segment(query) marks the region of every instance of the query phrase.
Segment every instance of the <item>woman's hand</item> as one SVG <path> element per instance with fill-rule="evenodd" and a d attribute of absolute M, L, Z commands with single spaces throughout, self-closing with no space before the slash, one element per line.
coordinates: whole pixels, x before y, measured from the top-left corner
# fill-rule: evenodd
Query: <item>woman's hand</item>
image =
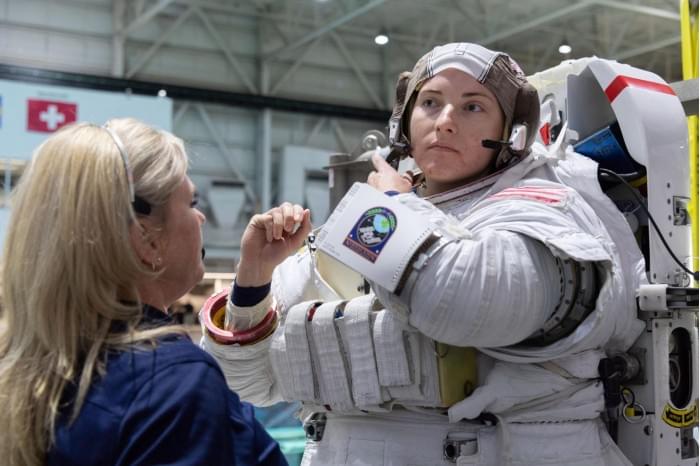
<path fill-rule="evenodd" d="M 270 282 L 274 268 L 290 255 L 300 248 L 312 228 L 310 220 L 310 211 L 298 205 L 285 202 L 279 206 L 271 209 L 265 213 L 254 215 L 246 227 L 241 240 L 241 254 L 236 277 L 237 286 L 246 287 L 262 286 Z"/>
<path fill-rule="evenodd" d="M 372 160 L 375 170 L 370 173 L 367 179 L 367 183 L 371 186 L 383 192 L 390 191 L 396 191 L 400 193 L 410 192 L 412 188 L 412 175 L 408 172 L 401 175 L 378 154 L 374 153 L 372 156 Z"/>

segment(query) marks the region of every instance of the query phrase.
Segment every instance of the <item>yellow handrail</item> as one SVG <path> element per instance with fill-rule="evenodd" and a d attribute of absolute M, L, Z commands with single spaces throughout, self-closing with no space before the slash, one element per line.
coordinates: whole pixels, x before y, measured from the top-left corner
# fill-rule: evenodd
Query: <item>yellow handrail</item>
<path fill-rule="evenodd" d="M 696 2 L 692 7 L 690 0 L 680 0 L 680 10 L 682 73 L 684 80 L 698 78 L 698 6 Z M 692 242 L 692 252 L 693 258 L 691 267 L 694 271 L 698 271 L 698 147 L 698 115 L 688 116 L 689 155 L 690 163 L 690 179 L 691 199 L 689 210 L 691 220 Z"/>

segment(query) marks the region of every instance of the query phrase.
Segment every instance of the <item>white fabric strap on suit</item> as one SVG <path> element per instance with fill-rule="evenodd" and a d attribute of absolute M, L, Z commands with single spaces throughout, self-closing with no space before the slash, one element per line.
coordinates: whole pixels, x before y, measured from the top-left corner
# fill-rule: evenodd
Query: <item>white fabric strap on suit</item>
<path fill-rule="evenodd" d="M 346 411 L 353 408 L 353 401 L 351 396 L 349 383 L 350 377 L 347 368 L 347 359 L 343 343 L 335 324 L 337 310 L 341 312 L 344 302 L 337 301 L 323 304 L 316 309 L 311 322 L 312 348 L 312 358 L 319 369 L 316 373 L 321 375 L 319 379 L 320 396 L 322 401 L 335 409 Z"/>
<path fill-rule="evenodd" d="M 374 349 L 371 367 L 376 367 L 377 378 L 384 401 L 394 402 L 409 406 L 421 406 L 430 407 L 440 405 L 436 354 L 435 354 L 432 340 L 411 329 L 392 312 L 383 309 L 369 312 L 370 318 L 372 345 Z M 352 345 L 349 349 L 350 354 L 354 354 L 357 348 Z M 356 309 L 360 312 L 367 312 L 367 308 L 363 311 L 359 305 Z M 366 305 L 371 301 L 366 299 L 360 302 Z M 358 298 L 349 302 L 348 307 L 353 304 Z M 353 384 L 357 380 L 353 376 Z M 373 406 L 366 409 L 373 410 Z"/>
<path fill-rule="evenodd" d="M 404 401 L 410 401 L 412 404 L 423 399 L 421 388 L 422 377 L 421 370 L 421 351 L 420 338 L 418 334 L 414 332 L 400 335 L 400 341 L 395 338 L 389 340 L 384 344 L 400 344 L 398 350 L 404 353 L 403 358 L 407 361 L 408 369 L 408 383 L 391 384 L 387 384 L 388 391 L 393 399 Z M 396 380 L 398 375 L 402 375 L 403 370 L 397 374 L 397 368 L 389 364 L 383 366 L 384 371 L 380 373 L 380 384 L 383 380 Z M 388 310 L 383 312 L 388 315 Z"/>
<path fill-rule="evenodd" d="M 375 351 L 380 384 L 384 386 L 411 385 L 414 378 L 412 369 L 409 365 L 409 356 L 405 348 L 404 333 L 405 325 L 386 312 L 378 313 L 373 329 L 373 338 L 376 344 Z"/>
<path fill-rule="evenodd" d="M 286 381 L 279 384 L 284 399 L 302 401 L 341 412 L 349 412 L 358 409 L 373 411 L 384 411 L 394 402 L 415 406 L 436 406 L 440 404 L 437 382 L 437 363 L 431 340 L 409 329 L 391 313 L 385 310 L 375 311 L 372 307 L 374 296 L 366 295 L 346 302 L 336 301 L 318 305 L 315 301 L 303 303 L 292 307 L 287 314 L 284 325 L 273 334 L 269 357 L 277 381 Z"/>
<path fill-rule="evenodd" d="M 381 387 L 379 383 L 372 337 L 372 325 L 368 309 L 371 308 L 373 296 L 366 295 L 347 302 L 345 307 L 343 320 L 340 325 L 341 335 L 347 344 L 351 371 L 352 394 L 357 407 L 365 407 L 379 404 L 389 399 L 388 395 L 383 395 Z"/>
<path fill-rule="evenodd" d="M 316 396 L 317 388 L 315 382 L 314 373 L 306 326 L 307 314 L 310 309 L 317 305 L 317 301 L 309 301 L 293 306 L 287 313 L 284 325 L 280 325 L 273 335 L 270 350 L 270 355 L 272 366 L 276 379 L 279 383 L 283 397 L 287 400 L 317 400 Z"/>

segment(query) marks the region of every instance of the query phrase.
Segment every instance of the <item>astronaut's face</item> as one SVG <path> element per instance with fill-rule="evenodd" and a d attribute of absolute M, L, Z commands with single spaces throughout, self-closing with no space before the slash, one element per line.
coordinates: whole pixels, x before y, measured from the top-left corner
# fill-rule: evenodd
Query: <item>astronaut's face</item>
<path fill-rule="evenodd" d="M 504 115 L 493 93 L 471 76 L 457 69 L 447 69 L 425 82 L 417 96 L 410 120 L 410 135 L 414 160 L 425 175 L 428 194 L 434 194 L 458 187 L 487 175 L 497 151 L 482 147 L 482 139 L 501 140 L 504 123 Z"/>

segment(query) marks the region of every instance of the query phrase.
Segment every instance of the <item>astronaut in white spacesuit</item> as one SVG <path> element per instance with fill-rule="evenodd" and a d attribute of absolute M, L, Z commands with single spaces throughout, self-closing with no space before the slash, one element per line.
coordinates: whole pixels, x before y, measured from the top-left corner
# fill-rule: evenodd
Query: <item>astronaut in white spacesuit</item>
<path fill-rule="evenodd" d="M 420 172 L 402 176 L 378 156 L 367 183 L 419 214 L 435 229 L 436 239 L 422 248 L 421 265 L 408 265 L 400 294 L 373 283 L 370 294 L 362 294 L 362 280 L 316 251 L 313 243 L 290 258 L 311 230 L 308 211 L 288 203 L 252 218 L 242 239 L 239 269 L 225 317 L 235 340 L 205 332 L 203 346 L 218 359 L 232 388 L 243 398 L 259 405 L 299 399 L 310 432 L 303 465 L 544 465 L 605 466 L 630 464 L 612 441 L 599 417 L 603 409 L 603 389 L 597 366 L 604 355 L 629 348 L 643 327 L 635 317 L 634 292 L 644 276 L 644 262 L 624 218 L 598 187 L 596 164 L 557 143 L 547 148 L 533 141 L 540 123 L 537 93 L 510 56 L 474 44 L 458 43 L 436 47 L 399 78 L 396 102 L 390 124 L 390 142 L 413 158 Z M 448 352 L 460 355 L 457 363 L 446 363 Z"/>

